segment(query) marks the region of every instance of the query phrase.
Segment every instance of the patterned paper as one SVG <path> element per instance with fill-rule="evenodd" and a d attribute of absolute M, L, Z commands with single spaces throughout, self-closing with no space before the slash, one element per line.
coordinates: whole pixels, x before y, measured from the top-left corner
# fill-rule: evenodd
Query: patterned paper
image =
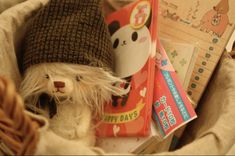
<path fill-rule="evenodd" d="M 187 1 L 179 0 L 160 0 L 159 25 L 159 37 L 167 38 L 175 42 L 187 43 L 194 44 L 196 43 L 198 48 L 198 57 L 196 57 L 196 62 L 190 80 L 187 91 L 188 94 L 195 103 L 198 103 L 203 93 L 214 70 L 221 56 L 228 41 L 234 30 L 235 22 L 235 0 L 185 0 Z"/>
<path fill-rule="evenodd" d="M 170 40 L 162 39 L 161 42 L 169 58 L 169 59 L 173 66 L 181 83 L 182 84 L 184 89 L 187 90 L 189 83 L 190 78 L 192 74 L 193 68 L 194 67 L 197 55 L 197 49 L 194 44 L 180 43 L 174 42 Z"/>

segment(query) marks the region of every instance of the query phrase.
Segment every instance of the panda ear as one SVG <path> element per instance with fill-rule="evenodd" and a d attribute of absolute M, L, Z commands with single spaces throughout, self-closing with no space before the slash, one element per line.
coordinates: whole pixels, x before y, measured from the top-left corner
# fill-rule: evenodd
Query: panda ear
<path fill-rule="evenodd" d="M 150 28 L 150 27 L 152 20 L 152 10 L 150 10 L 150 14 L 145 24 L 146 27 L 149 28 Z"/>
<path fill-rule="evenodd" d="M 119 21 L 112 21 L 108 26 L 109 31 L 111 36 L 119 29 L 120 29 L 120 25 Z"/>

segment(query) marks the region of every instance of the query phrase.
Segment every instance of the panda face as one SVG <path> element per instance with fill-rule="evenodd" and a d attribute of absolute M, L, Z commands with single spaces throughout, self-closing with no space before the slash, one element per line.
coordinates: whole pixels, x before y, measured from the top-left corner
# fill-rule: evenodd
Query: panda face
<path fill-rule="evenodd" d="M 124 78 L 132 75 L 139 71 L 145 64 L 147 61 L 150 54 L 151 38 L 148 28 L 145 26 L 138 30 L 132 29 L 130 25 L 126 25 L 115 32 L 112 36 L 112 40 L 114 52 L 115 60 L 115 71 L 118 76 L 122 78 Z"/>

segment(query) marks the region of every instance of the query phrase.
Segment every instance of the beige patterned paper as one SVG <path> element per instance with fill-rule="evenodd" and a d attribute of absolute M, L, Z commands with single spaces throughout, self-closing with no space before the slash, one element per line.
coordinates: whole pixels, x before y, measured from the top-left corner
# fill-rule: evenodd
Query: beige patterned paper
<path fill-rule="evenodd" d="M 198 50 L 198 57 L 195 57 L 196 61 L 187 91 L 193 101 L 197 103 L 200 99 L 220 58 L 229 39 L 234 29 L 235 17 L 235 0 L 189 0 L 185 1 L 179 0 L 160 0 L 159 17 L 159 35 L 164 38 L 168 38 L 177 42 L 180 42 L 193 44 L 197 44 Z"/>

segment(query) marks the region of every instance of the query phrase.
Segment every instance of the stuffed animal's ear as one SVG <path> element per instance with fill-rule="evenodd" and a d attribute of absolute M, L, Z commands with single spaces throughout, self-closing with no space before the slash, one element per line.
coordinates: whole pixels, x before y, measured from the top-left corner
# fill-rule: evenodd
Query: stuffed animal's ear
<path fill-rule="evenodd" d="M 112 21 L 108 26 L 109 31 L 111 36 L 119 29 L 120 29 L 120 25 L 119 21 Z"/>

